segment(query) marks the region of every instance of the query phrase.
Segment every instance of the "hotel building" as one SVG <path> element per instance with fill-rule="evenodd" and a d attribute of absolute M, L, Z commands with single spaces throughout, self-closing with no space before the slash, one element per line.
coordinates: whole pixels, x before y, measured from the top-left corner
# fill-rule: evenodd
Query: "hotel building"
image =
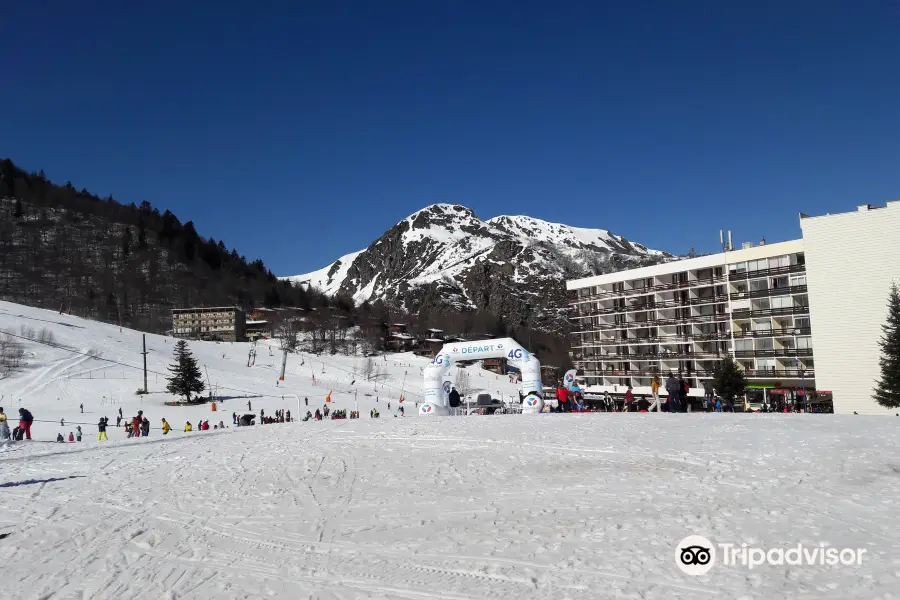
<path fill-rule="evenodd" d="M 245 314 L 241 309 L 234 307 L 195 307 L 193 308 L 181 308 L 172 310 L 172 329 L 174 337 L 193 339 L 231 341 L 245 341 Z"/>
<path fill-rule="evenodd" d="M 630 384 L 636 396 L 649 395 L 651 378 L 658 374 L 664 384 L 669 373 L 682 375 L 691 388 L 691 396 L 702 396 L 703 381 L 711 378 L 714 366 L 726 355 L 732 356 L 744 371 L 750 385 L 747 401 L 779 405 L 783 402 L 804 404 L 816 387 L 816 367 L 814 359 L 806 271 L 806 257 L 801 239 L 782 243 L 747 245 L 740 249 L 567 282 L 572 318 L 576 325 L 571 344 L 571 357 L 591 392 L 623 393 Z"/>

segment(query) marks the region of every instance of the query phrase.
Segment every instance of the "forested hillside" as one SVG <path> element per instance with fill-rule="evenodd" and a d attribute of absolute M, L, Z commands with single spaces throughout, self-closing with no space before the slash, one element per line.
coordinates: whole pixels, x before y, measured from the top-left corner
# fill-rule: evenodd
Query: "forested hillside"
<path fill-rule="evenodd" d="M 235 304 L 243 307 L 288 305 L 306 307 L 326 299 L 277 279 L 260 260 L 249 261 L 222 241 L 199 236 L 192 222 L 182 223 L 171 211 L 160 212 L 149 203 L 122 205 L 111 197 L 102 199 L 69 183 L 57 186 L 40 173 L 26 173 L 7 159 L 0 162 L 0 299 L 58 310 L 150 331 L 168 330 L 171 307 L 181 306 Z"/>

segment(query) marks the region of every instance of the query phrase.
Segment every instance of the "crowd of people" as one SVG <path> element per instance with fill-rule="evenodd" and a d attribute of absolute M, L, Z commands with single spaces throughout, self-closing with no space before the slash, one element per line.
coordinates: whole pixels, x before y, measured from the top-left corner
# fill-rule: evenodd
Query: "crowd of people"
<path fill-rule="evenodd" d="M 151 429 L 156 429 L 167 435 L 174 430 L 166 418 L 162 417 L 160 427 L 151 427 L 151 422 L 142 409 L 138 410 L 136 415 L 130 418 L 126 418 L 120 406 L 115 421 L 115 429 L 122 428 L 125 433 L 126 439 L 150 436 Z M 27 408 L 18 408 L 19 423 L 11 432 L 4 408 L 0 407 L 0 442 L 7 440 L 18 441 L 32 439 L 31 430 L 35 418 Z M 360 411 L 341 409 L 332 410 L 326 401 L 321 409 L 317 408 L 314 413 L 308 410 L 302 421 L 330 419 L 360 419 Z M 259 424 L 288 423 L 294 421 L 290 410 L 278 409 L 272 414 L 267 415 L 264 409 L 259 409 Z M 195 425 L 189 421 L 185 422 L 183 432 L 202 431 L 224 429 L 228 426 L 222 421 L 211 425 L 209 420 L 201 420 Z M 61 443 L 70 442 L 81 442 L 83 438 L 82 428 L 80 423 L 75 429 L 68 432 L 58 432 L 56 441 Z M 108 430 L 113 427 L 108 416 L 99 417 L 96 424 L 98 441 L 109 441 Z M 232 424 L 236 426 L 253 425 L 257 417 L 255 414 L 239 415 L 233 411 L 232 416 Z M 380 418 L 379 410 L 373 408 L 370 412 L 370 418 Z M 397 416 L 404 416 L 405 410 L 402 402 L 397 409 Z M 84 414 L 84 403 L 78 405 L 80 413 Z M 66 419 L 60 419 L 60 427 L 66 427 Z M 305 405 L 309 406 L 309 398 L 304 398 Z M 248 410 L 252 410 L 252 403 L 248 401 Z"/>

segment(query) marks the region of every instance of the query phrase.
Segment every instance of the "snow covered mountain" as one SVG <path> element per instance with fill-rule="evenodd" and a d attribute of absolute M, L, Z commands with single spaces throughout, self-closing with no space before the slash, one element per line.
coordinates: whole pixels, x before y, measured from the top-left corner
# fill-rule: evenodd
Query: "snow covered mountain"
<path fill-rule="evenodd" d="M 357 303 L 383 301 L 407 310 L 438 310 L 451 307 L 458 310 L 485 309 L 510 321 L 554 328 L 566 304 L 564 280 L 571 278 L 603 273 L 667 260 L 670 255 L 627 240 L 605 230 L 578 228 L 525 216 L 501 216 L 483 221 L 470 209 L 460 205 L 434 204 L 414 213 L 397 223 L 363 251 L 348 254 L 320 270 L 286 279 L 318 288 L 329 295 L 342 294 L 352 297 Z"/>

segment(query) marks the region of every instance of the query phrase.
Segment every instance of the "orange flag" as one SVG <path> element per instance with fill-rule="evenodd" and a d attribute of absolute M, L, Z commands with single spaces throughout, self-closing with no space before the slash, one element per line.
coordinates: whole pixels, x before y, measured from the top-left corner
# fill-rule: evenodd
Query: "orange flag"
<path fill-rule="evenodd" d="M 326 397 L 326 403 L 331 403 L 331 392 L 330 390 Z"/>

